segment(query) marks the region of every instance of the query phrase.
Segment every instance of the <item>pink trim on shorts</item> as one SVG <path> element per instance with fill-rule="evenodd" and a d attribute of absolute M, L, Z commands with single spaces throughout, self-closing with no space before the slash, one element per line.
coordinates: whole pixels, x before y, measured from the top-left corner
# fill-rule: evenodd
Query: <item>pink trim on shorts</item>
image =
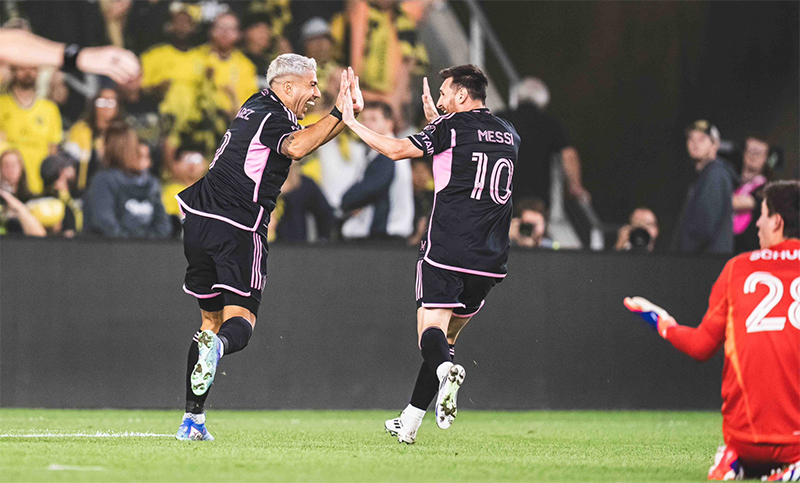
<path fill-rule="evenodd" d="M 208 299 L 216 297 L 222 294 L 221 293 L 205 294 L 198 294 L 188 289 L 185 284 L 184 284 L 182 288 L 186 293 L 195 297 L 199 299 Z"/>
<path fill-rule="evenodd" d="M 465 304 L 459 303 L 423 303 L 420 305 L 424 308 L 466 308 Z"/>
<path fill-rule="evenodd" d="M 463 273 L 487 277 L 496 278 L 505 278 L 508 274 L 502 274 L 466 269 L 464 268 L 451 266 L 432 261 L 427 255 L 424 258 L 424 260 L 433 266 L 443 269 Z"/>
<path fill-rule="evenodd" d="M 452 315 L 453 317 L 462 318 L 467 318 L 471 317 L 475 315 L 481 310 L 485 303 L 485 300 L 482 300 L 480 306 L 472 313 L 464 315 L 460 314 L 453 313 Z"/>
<path fill-rule="evenodd" d="M 223 216 L 205 212 L 191 208 L 177 195 L 174 195 L 180 206 L 188 212 L 196 215 L 219 220 L 227 223 L 237 228 L 247 231 L 253 232 L 257 230 L 264 212 L 264 207 L 261 205 L 257 219 L 253 227 L 247 227 Z"/>
<path fill-rule="evenodd" d="M 216 288 L 220 288 L 226 290 L 243 297 L 249 297 L 251 296 L 251 292 L 244 292 L 224 284 L 214 284 L 211 289 Z"/>

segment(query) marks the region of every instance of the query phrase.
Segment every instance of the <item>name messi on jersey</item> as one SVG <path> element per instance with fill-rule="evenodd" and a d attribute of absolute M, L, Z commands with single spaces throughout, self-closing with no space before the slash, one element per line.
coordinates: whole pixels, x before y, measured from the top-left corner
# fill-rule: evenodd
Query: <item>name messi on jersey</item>
<path fill-rule="evenodd" d="M 479 142 L 487 141 L 485 142 L 499 143 L 511 145 L 514 145 L 513 135 L 509 132 L 495 131 L 489 131 L 477 130 L 478 138 Z"/>

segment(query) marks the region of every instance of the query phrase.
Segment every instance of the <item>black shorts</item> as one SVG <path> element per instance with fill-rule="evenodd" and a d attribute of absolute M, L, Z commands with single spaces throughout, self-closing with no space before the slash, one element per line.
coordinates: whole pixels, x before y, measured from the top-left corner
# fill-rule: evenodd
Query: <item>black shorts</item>
<path fill-rule="evenodd" d="M 188 213 L 184 222 L 184 251 L 188 264 L 183 288 L 185 292 L 196 297 L 202 310 L 209 311 L 218 311 L 228 305 L 242 306 L 257 315 L 267 277 L 266 273 L 268 249 L 266 237 L 258 233 L 242 230 L 222 221 Z"/>
<path fill-rule="evenodd" d="M 438 268 L 421 259 L 417 261 L 416 282 L 416 297 L 417 307 L 434 308 L 453 308 L 453 316 L 465 318 L 474 316 L 483 307 L 486 297 L 492 288 L 504 279 L 476 275 Z"/>

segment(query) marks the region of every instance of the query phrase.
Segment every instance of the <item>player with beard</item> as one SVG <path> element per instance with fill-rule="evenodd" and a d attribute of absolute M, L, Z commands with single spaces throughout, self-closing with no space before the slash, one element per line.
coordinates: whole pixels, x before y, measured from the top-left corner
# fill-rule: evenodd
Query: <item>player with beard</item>
<path fill-rule="evenodd" d="M 487 78 L 475 65 L 461 65 L 442 70 L 440 74 L 443 79 L 438 103 L 433 104 L 426 78 L 424 86 L 423 103 L 426 116 L 430 122 L 420 133 L 401 139 L 379 135 L 358 122 L 348 105 L 343 112 L 343 121 L 369 146 L 394 160 L 432 155 L 435 193 L 428 231 L 422 240 L 417 269 L 416 289 L 418 337 L 423 360 L 410 402 L 398 418 L 386 421 L 385 428 L 401 442 L 412 444 L 427 408 L 435 396 L 436 422 L 441 429 L 448 429 L 456 417 L 458 391 L 465 378 L 465 368 L 452 362 L 453 348 L 461 330 L 481 308 L 489 291 L 506 276 L 506 265 L 509 246 L 509 227 L 513 212 L 511 200 L 513 175 L 520 139 L 511 123 L 494 116 L 485 106 Z M 445 114 L 438 117 L 437 107 Z"/>
<path fill-rule="evenodd" d="M 273 60 L 268 69 L 267 78 L 268 88 L 252 95 L 239 110 L 222 139 L 206 176 L 175 197 L 186 216 L 184 223 L 184 252 L 189 264 L 185 277 L 184 291 L 198 299 L 202 317 L 202 325 L 189 349 L 186 379 L 186 413 L 176 436 L 180 440 L 214 440 L 205 426 L 204 405 L 220 359 L 243 349 L 251 337 L 266 280 L 267 230 L 269 219 L 292 162 L 309 154 L 342 131 L 341 111 L 360 113 L 364 102 L 352 68 L 342 73 L 338 98 L 331 113 L 303 130 L 297 122 L 321 95 L 317 86 L 316 61 L 294 54 L 284 54 Z"/>

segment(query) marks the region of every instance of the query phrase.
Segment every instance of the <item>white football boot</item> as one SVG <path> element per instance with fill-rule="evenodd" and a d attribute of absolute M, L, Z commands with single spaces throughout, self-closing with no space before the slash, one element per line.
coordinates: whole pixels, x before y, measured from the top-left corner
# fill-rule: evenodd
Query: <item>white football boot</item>
<path fill-rule="evenodd" d="M 416 440 L 416 435 L 424 416 L 425 412 L 410 405 L 400 413 L 397 418 L 390 419 L 385 421 L 385 429 L 391 436 L 395 436 L 400 443 L 414 444 Z"/>
<path fill-rule="evenodd" d="M 457 412 L 457 393 L 465 378 L 465 370 L 461 365 L 446 362 L 441 364 L 437 370 L 437 375 L 440 379 L 440 384 L 435 407 L 436 423 L 440 429 L 448 429 L 455 419 Z"/>
<path fill-rule="evenodd" d="M 221 341 L 213 331 L 209 330 L 204 330 L 198 335 L 197 342 L 199 351 L 198 360 L 191 374 L 190 379 L 192 392 L 197 396 L 201 396 L 207 392 L 214 380 L 218 363 L 223 351 L 223 346 Z"/>

